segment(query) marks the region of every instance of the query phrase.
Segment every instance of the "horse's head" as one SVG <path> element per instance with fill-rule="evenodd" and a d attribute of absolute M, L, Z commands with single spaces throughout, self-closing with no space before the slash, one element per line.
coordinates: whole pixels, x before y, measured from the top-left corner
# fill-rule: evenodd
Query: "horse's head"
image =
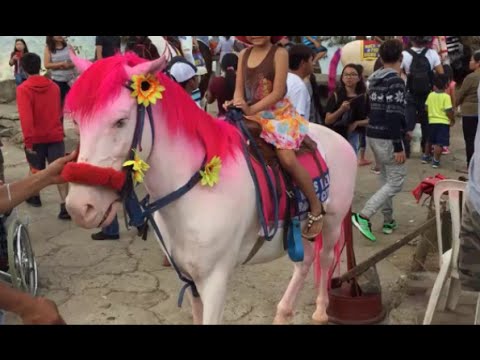
<path fill-rule="evenodd" d="M 177 189 L 178 181 L 187 180 L 202 164 L 205 159 L 210 160 L 215 156 L 220 157 L 225 165 L 241 148 L 241 138 L 237 129 L 224 121 L 213 118 L 197 106 L 188 93 L 160 70 L 165 67 L 165 57 L 149 62 L 131 54 L 113 56 L 91 64 L 72 55 L 72 59 L 81 74 L 70 90 L 65 103 L 65 110 L 73 119 L 78 127 L 80 138 L 79 162 L 67 164 L 62 174 L 64 179 L 72 183 L 66 202 L 68 211 L 76 223 L 84 228 L 102 227 L 108 225 L 113 219 L 120 205 L 120 189 L 125 190 L 124 183 L 130 184 L 131 176 L 127 178 L 124 163 L 135 158 L 132 149 L 137 150 L 137 155 L 152 165 L 145 178 L 150 190 L 157 194 Z M 137 180 L 143 176 L 137 169 L 143 163 L 136 160 L 132 170 Z"/>
<path fill-rule="evenodd" d="M 154 102 L 162 95 L 153 98 L 148 96 L 150 91 L 160 90 L 159 82 L 155 74 L 165 67 L 165 57 L 147 63 L 133 54 L 118 55 L 92 63 L 71 54 L 72 60 L 81 74 L 72 87 L 66 99 L 65 110 L 72 118 L 80 133 L 80 148 L 77 164 L 68 164 L 64 171 L 67 179 L 72 182 L 66 202 L 68 211 L 77 224 L 86 228 L 100 227 L 110 224 L 120 206 L 118 191 L 115 186 L 120 187 L 123 182 L 122 175 L 123 164 L 130 156 L 137 120 L 137 107 L 142 95 Z M 151 135 L 145 133 L 141 139 L 142 154 L 149 154 L 152 147 Z M 147 116 L 144 123 L 148 123 Z M 112 179 L 108 180 L 109 175 Z"/>

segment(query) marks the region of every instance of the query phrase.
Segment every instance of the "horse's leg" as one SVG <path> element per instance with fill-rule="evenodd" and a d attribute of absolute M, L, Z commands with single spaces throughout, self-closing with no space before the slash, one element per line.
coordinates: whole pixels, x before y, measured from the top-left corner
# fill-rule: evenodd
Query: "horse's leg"
<path fill-rule="evenodd" d="M 203 303 L 200 297 L 195 297 L 193 296 L 191 291 L 188 292 L 192 309 L 193 323 L 196 325 L 201 325 L 203 321 Z"/>
<path fill-rule="evenodd" d="M 227 286 L 228 279 L 231 271 L 229 271 L 220 267 L 216 267 L 214 271 L 204 280 L 198 282 L 197 287 L 203 302 L 203 324 L 219 324 L 222 320 L 225 303 Z"/>
<path fill-rule="evenodd" d="M 304 250 L 304 258 L 303 262 L 294 263 L 294 272 L 285 293 L 277 306 L 277 311 L 273 323 L 276 324 L 285 324 L 291 320 L 293 316 L 293 312 L 297 298 L 304 285 L 306 277 L 307 276 L 314 258 L 313 244 L 309 241 L 303 240 Z"/>
<path fill-rule="evenodd" d="M 323 239 L 323 245 L 319 256 L 321 271 L 320 277 L 319 290 L 316 301 L 316 309 L 311 318 L 317 323 L 322 324 L 328 323 L 328 316 L 326 312 L 329 303 L 328 292 L 329 271 L 333 260 L 333 249 L 336 242 L 340 237 L 343 218 L 336 214 L 330 214 L 326 216 L 322 233 Z"/>

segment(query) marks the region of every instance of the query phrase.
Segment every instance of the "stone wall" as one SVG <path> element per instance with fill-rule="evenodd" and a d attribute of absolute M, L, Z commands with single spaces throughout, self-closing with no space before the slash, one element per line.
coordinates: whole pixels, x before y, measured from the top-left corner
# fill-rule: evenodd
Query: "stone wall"
<path fill-rule="evenodd" d="M 15 100 L 16 96 L 16 90 L 15 81 L 13 80 L 3 80 L 5 81 L 0 81 L 0 103 L 9 103 Z"/>
<path fill-rule="evenodd" d="M 0 138 L 9 138 L 13 143 L 18 144 L 23 144 L 23 138 L 20 125 L 19 118 L 15 103 L 11 103 L 0 106 Z"/>

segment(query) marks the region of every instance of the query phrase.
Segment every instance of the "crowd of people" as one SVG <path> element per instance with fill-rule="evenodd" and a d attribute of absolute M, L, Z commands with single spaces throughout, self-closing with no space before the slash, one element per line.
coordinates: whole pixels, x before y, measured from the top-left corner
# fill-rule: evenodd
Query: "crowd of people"
<path fill-rule="evenodd" d="M 430 48 L 431 37 L 411 36 L 409 46 L 398 40 L 383 40 L 379 50 L 381 66 L 365 80 L 361 64 L 344 65 L 338 86 L 329 96 L 323 109 L 314 73 L 315 64 L 326 55 L 327 49 L 321 45 L 320 37 L 306 36 L 298 44 L 283 36 L 222 36 L 212 49 L 219 57 L 217 74 L 212 76 L 204 98 L 200 94 L 199 86 L 200 76 L 204 75 L 195 64 L 181 56 L 173 57 L 165 70 L 192 98 L 202 108 L 217 102 L 217 117 L 224 117 L 228 106 L 233 105 L 241 109 L 247 119 L 258 122 L 262 127 L 261 137 L 274 147 L 281 165 L 292 177 L 307 197 L 310 205 L 308 220 L 302 233 L 305 238 L 314 239 L 321 231 L 325 209 L 316 196 L 310 177 L 294 155 L 308 132 L 309 122 L 329 127 L 347 140 L 357 154 L 359 166 L 372 164 L 365 156 L 367 145 L 373 155 L 374 164 L 372 170 L 379 174 L 381 186 L 358 212 L 352 214 L 353 225 L 370 241 L 376 241 L 370 219 L 381 209 L 384 217 L 382 232 L 389 235 L 399 226 L 394 217 L 393 199 L 401 190 L 407 174 L 406 161 L 410 156 L 410 144 L 415 126 L 419 123 L 422 129 L 422 162 L 436 168 L 441 167 L 441 156 L 449 151 L 451 126 L 455 125 L 455 114 L 460 110 L 466 147 L 466 159 L 470 170 L 469 195 L 463 216 L 462 239 L 463 259 L 478 255 L 480 240 L 480 156 L 474 153 L 475 144 L 479 147 L 477 134 L 480 72 L 480 52 L 474 52 L 470 62 L 470 73 L 459 87 L 452 80 L 451 70 L 436 51 Z M 74 158 L 74 154 L 65 156 L 63 120 L 63 102 L 76 75 L 69 53 L 69 46 L 64 36 L 47 36 L 43 60 L 49 77 L 40 75 L 41 57 L 29 51 L 24 40 L 16 39 L 9 63 L 13 67 L 17 89 L 17 101 L 26 157 L 32 174 L 26 179 L 0 187 L 0 208 L 3 213 L 24 201 L 33 206 L 42 206 L 39 190 L 48 185 L 57 184 L 61 200 L 58 218 L 65 220 L 71 219 L 64 205 L 69 188 L 58 176 L 64 164 Z M 36 300 L 0 284 L 0 308 L 19 313 L 26 322 L 63 322 L 53 304 Z M 159 51 L 147 36 L 129 36 L 124 51 L 130 51 L 147 60 L 159 58 Z M 95 44 L 95 61 L 115 55 L 121 51 L 121 38 L 117 36 L 97 36 Z M 92 235 L 93 240 L 116 240 L 120 238 L 119 222 L 116 217 L 111 225 Z M 472 288 L 480 289 L 480 281 L 474 282 L 471 276 L 480 278 L 480 274 L 472 273 L 470 259 L 463 268 L 465 282 Z M 126 206 L 129 213 L 139 213 L 138 204 L 127 199 Z M 130 225 L 142 228 L 143 219 L 133 216 Z M 195 41 L 211 42 L 198 36 Z"/>

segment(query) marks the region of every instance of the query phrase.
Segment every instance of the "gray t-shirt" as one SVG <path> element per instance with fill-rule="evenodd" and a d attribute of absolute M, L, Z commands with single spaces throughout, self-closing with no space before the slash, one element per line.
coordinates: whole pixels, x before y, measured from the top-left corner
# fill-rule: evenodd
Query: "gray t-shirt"
<path fill-rule="evenodd" d="M 480 214 L 480 126 L 477 126 L 477 128 L 474 145 L 475 151 L 472 157 L 469 170 L 469 179 L 468 184 L 469 198 L 475 209 Z M 480 104 L 480 84 L 477 90 L 477 94 Z M 479 119 L 480 117 L 480 106 L 479 108 Z"/>
<path fill-rule="evenodd" d="M 75 75 L 74 68 L 69 69 L 52 69 L 51 71 L 52 77 L 51 75 L 52 80 L 60 82 L 67 82 L 73 79 Z M 56 49 L 55 53 L 51 53 L 51 62 L 54 63 L 69 61 L 71 62 L 67 46 L 62 49 Z"/>

